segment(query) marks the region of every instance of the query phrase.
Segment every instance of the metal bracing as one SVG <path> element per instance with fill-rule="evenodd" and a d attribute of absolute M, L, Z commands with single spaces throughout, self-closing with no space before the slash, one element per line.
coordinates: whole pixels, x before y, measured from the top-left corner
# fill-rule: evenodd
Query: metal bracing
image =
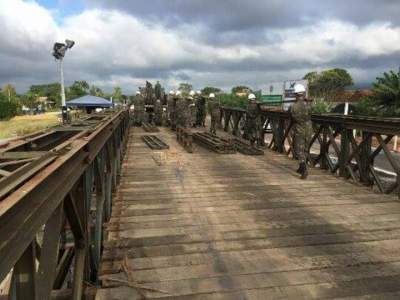
<path fill-rule="evenodd" d="M 376 185 L 379 190 L 384 193 L 396 192 L 400 195 L 400 167 L 398 161 L 394 159 L 393 153 L 389 151 L 388 145 L 394 136 L 400 134 L 400 119 L 346 116 L 326 114 L 328 115 L 312 115 L 314 133 L 310 142 L 311 154 L 309 158 L 312 165 L 328 170 L 334 174 L 352 180 L 357 183 L 370 186 Z M 267 147 L 275 151 L 289 155 L 295 158 L 293 135 L 291 129 L 293 124 L 289 112 L 263 111 L 261 116 L 264 127 L 264 134 L 271 134 L 271 139 Z M 237 127 L 246 116 L 246 110 L 223 107 L 221 116 L 225 131 L 229 131 L 235 135 L 241 135 L 241 129 Z M 396 180 L 387 186 L 382 179 L 382 175 L 375 167 L 375 159 L 380 153 L 388 160 L 396 175 Z M 354 130 L 361 132 L 359 136 L 355 137 Z M 233 117 L 234 122 L 230 122 Z"/>
<path fill-rule="evenodd" d="M 53 290 L 66 289 L 66 280 L 71 288 L 69 297 L 73 299 L 81 299 L 87 283 L 96 286 L 98 268 L 102 247 L 103 224 L 111 217 L 112 193 L 116 188 L 123 156 L 126 148 L 129 128 L 129 111 L 121 110 L 105 116 L 94 125 L 74 135 L 69 140 L 62 139 L 61 144 L 30 161 L 27 154 L 14 154 L 24 161 L 20 165 L 28 170 L 28 165 L 32 164 L 34 169 L 19 176 L 12 174 L 15 180 L 6 179 L 0 189 L 0 267 L 0 282 L 12 271 L 9 299 L 49 299 Z M 13 166 L 4 158 L 0 163 L 7 166 Z M 3 158 L 12 155 L 1 153 Z M 46 146 L 54 141 L 47 141 Z"/>

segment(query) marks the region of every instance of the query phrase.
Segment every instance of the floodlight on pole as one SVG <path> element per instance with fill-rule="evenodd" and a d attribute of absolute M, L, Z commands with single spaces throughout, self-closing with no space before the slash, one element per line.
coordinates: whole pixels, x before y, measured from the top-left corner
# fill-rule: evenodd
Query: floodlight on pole
<path fill-rule="evenodd" d="M 64 84 L 63 63 L 63 59 L 67 50 L 72 48 L 74 46 L 75 42 L 69 39 L 65 40 L 65 44 L 63 43 L 55 43 L 53 47 L 53 51 L 52 55 L 53 55 L 55 59 L 59 61 L 60 80 L 61 88 L 62 112 L 62 117 L 63 123 L 67 123 L 68 121 L 68 113 L 66 105 L 65 88 Z"/>

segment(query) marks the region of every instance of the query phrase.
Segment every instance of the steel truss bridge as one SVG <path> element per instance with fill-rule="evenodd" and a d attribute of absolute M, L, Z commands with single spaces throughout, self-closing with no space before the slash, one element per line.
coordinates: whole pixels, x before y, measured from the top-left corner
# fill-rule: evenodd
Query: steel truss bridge
<path fill-rule="evenodd" d="M 400 164 L 389 148 L 390 140 L 400 132 L 400 120 L 346 117 L 333 115 L 314 115 L 310 162 L 314 166 L 307 181 L 298 180 L 294 158 L 290 116 L 285 112 L 264 111 L 262 116 L 267 142 L 264 155 L 218 154 L 194 144 L 190 154 L 176 139 L 176 133 L 166 128 L 154 133 L 131 126 L 129 110 L 120 110 L 86 117 L 73 124 L 34 134 L 14 141 L 0 153 L 0 298 L 9 299 L 195 299 L 311 299 L 331 298 L 352 299 L 396 299 L 400 297 L 400 206 L 399 200 Z M 240 109 L 222 108 L 220 136 L 239 136 L 246 112 Z M 169 147 L 154 151 L 146 144 L 143 135 L 154 135 Z M 393 171 L 392 177 L 377 170 L 375 161 L 380 154 L 387 160 Z M 353 130 L 361 131 L 360 137 L 354 137 Z"/>

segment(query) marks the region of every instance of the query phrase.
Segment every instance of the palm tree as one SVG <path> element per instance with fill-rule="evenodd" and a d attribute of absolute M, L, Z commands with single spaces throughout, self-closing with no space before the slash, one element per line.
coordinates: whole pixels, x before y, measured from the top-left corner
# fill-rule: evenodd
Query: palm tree
<path fill-rule="evenodd" d="M 114 92 L 112 96 L 113 98 L 114 103 L 115 101 L 122 102 L 122 91 L 121 87 L 118 86 L 114 88 Z"/>
<path fill-rule="evenodd" d="M 16 96 L 16 91 L 14 87 L 10 84 L 6 84 L 3 88 L 2 90 L 3 94 L 7 97 L 8 101 L 12 101 L 10 100 Z"/>
<path fill-rule="evenodd" d="M 381 105 L 385 110 L 392 109 L 400 108 L 400 70 L 396 73 L 392 71 L 388 72 L 390 73 L 385 72 L 382 77 L 378 77 L 373 85 L 373 90 L 377 103 Z"/>

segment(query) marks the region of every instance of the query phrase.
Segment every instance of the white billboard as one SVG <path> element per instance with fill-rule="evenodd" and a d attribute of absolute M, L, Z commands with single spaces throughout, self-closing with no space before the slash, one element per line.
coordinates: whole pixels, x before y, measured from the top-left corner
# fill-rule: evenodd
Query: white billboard
<path fill-rule="evenodd" d="M 291 80 L 287 81 L 284 81 L 284 92 L 285 90 L 284 100 L 288 102 L 293 102 L 295 99 L 294 90 L 294 86 L 297 84 L 301 84 L 305 86 L 307 93 L 307 98 L 308 96 L 308 81 L 306 80 Z"/>
<path fill-rule="evenodd" d="M 272 82 L 263 86 L 262 90 L 262 94 L 265 95 L 281 95 L 283 100 L 284 90 L 284 82 Z"/>
<path fill-rule="evenodd" d="M 265 85 L 262 89 L 262 94 L 265 95 L 281 95 L 283 100 L 282 108 L 287 111 L 295 100 L 294 89 L 295 84 L 302 84 L 305 86 L 307 93 L 306 92 L 306 97 L 308 97 L 308 80 L 304 80 L 300 79 L 302 80 L 289 80 L 281 82 L 272 82 Z"/>

